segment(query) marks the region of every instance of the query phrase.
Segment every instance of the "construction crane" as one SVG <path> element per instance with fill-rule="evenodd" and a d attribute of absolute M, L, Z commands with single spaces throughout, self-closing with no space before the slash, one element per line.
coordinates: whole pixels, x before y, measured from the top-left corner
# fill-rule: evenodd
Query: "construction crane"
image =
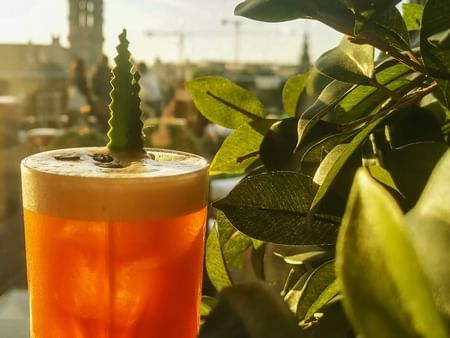
<path fill-rule="evenodd" d="M 184 53 L 186 37 L 189 36 L 229 36 L 231 32 L 221 31 L 210 31 L 206 30 L 192 31 L 186 31 L 182 30 L 174 31 L 157 30 L 153 31 L 146 31 L 145 35 L 149 37 L 178 37 L 178 58 L 179 64 L 183 64 L 185 56 Z M 242 35 L 278 35 L 282 34 L 299 35 L 299 33 L 295 31 L 281 33 L 280 31 L 242 31 L 242 21 L 238 20 L 223 19 L 221 23 L 224 25 L 232 25 L 234 29 L 234 61 L 237 66 L 240 61 L 240 41 Z"/>

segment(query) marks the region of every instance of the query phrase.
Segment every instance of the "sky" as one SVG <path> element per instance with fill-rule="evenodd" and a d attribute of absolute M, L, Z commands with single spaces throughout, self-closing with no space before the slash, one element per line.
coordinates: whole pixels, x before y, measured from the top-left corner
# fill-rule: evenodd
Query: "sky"
<path fill-rule="evenodd" d="M 203 60 L 224 61 L 233 61 L 236 56 L 235 27 L 230 21 L 240 20 L 241 33 L 238 42 L 238 57 L 240 62 L 257 62 L 297 64 L 300 54 L 304 31 L 310 34 L 310 55 L 314 60 L 322 53 L 338 44 L 341 35 L 322 24 L 313 21 L 299 20 L 283 23 L 264 23 L 233 16 L 234 7 L 242 0 L 104 0 L 104 32 L 105 40 L 104 51 L 109 57 L 114 57 L 117 36 L 123 28 L 127 28 L 131 51 L 135 59 L 151 63 L 156 58 L 166 61 L 178 61 L 180 56 L 194 62 Z M 29 42 L 49 44 L 52 35 L 60 35 L 62 44 L 67 46 L 68 24 L 68 0 L 16 0 L 7 2 L 3 0 L 0 6 L 0 43 L 25 43 Z M 185 44 L 181 53 L 179 46 L 179 33 L 171 34 L 182 30 L 185 34 Z M 145 32 L 153 32 L 153 36 L 148 36 Z M 222 22 L 228 20 L 227 25 Z"/>

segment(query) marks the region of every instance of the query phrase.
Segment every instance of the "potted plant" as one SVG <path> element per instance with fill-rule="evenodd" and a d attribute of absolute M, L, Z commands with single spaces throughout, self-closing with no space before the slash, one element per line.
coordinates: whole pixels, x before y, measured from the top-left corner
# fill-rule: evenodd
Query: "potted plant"
<path fill-rule="evenodd" d="M 449 142 L 450 62 L 450 0 L 429 0 L 426 5 L 404 4 L 401 15 L 397 0 L 366 1 L 362 0 L 247 0 L 237 6 L 235 14 L 262 21 L 283 21 L 302 18 L 317 20 L 345 34 L 340 44 L 320 57 L 315 64 L 317 70 L 332 79 L 314 103 L 305 109 L 299 109 L 305 87 L 312 80 L 308 73 L 298 75 L 287 81 L 283 91 L 284 110 L 290 117 L 283 119 L 266 119 L 264 107 L 255 96 L 224 78 L 204 77 L 189 82 L 187 86 L 199 111 L 211 121 L 234 130 L 224 143 L 211 164 L 211 175 L 244 174 L 245 178 L 223 199 L 213 204 L 219 211 L 217 222 L 208 236 L 206 258 L 208 275 L 218 292 L 218 297 L 204 297 L 202 307 L 204 319 L 200 337 L 254 338 L 293 337 L 329 338 L 371 337 L 450 337 L 450 267 L 447 250 L 450 244 L 450 206 L 448 202 L 450 162 Z M 250 268 L 254 280 L 243 277 L 242 266 Z"/>

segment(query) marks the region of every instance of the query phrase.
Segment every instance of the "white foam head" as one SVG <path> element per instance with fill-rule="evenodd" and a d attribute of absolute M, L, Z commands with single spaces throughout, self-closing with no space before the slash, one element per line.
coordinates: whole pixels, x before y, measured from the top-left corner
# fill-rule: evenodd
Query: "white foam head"
<path fill-rule="evenodd" d="M 146 149 L 150 157 L 135 161 L 114 160 L 111 158 L 102 160 L 100 155 L 106 156 L 105 148 L 75 148 L 44 152 L 33 155 L 23 160 L 21 165 L 24 208 L 44 214 L 74 219 L 87 220 L 144 220 L 170 218 L 195 212 L 207 205 L 208 179 L 208 165 L 205 159 L 198 156 L 186 153 L 166 150 Z"/>

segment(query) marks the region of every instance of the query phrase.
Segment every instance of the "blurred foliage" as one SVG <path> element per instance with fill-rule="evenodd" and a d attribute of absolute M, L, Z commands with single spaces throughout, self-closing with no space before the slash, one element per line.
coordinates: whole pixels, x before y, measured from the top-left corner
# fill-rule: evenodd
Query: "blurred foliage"
<path fill-rule="evenodd" d="M 208 239 L 206 261 L 208 275 L 218 292 L 218 299 L 207 297 L 201 311 L 204 321 L 200 334 L 202 338 L 276 338 L 286 337 L 331 338 L 379 338 L 450 337 L 450 276 L 448 250 L 450 243 L 450 206 L 448 202 L 450 175 L 449 129 L 450 89 L 450 22 L 447 15 L 450 10 L 450 0 L 429 0 L 426 5 L 405 5 L 402 17 L 396 6 L 400 1 L 329 0 L 247 0 L 236 7 L 236 14 L 261 21 L 276 22 L 302 18 L 317 20 L 345 34 L 340 44 L 320 57 L 309 74 L 300 74 L 287 82 L 282 93 L 286 119 L 266 119 L 264 108 L 259 99 L 239 86 L 219 77 L 202 77 L 189 82 L 187 86 L 199 111 L 213 122 L 235 130 L 226 140 L 213 160 L 210 175 L 240 174 L 245 176 L 229 195 L 213 204 L 220 212 Z M 317 100 L 304 110 L 304 92 L 315 92 Z M 374 60 L 375 49 L 382 53 Z"/>

